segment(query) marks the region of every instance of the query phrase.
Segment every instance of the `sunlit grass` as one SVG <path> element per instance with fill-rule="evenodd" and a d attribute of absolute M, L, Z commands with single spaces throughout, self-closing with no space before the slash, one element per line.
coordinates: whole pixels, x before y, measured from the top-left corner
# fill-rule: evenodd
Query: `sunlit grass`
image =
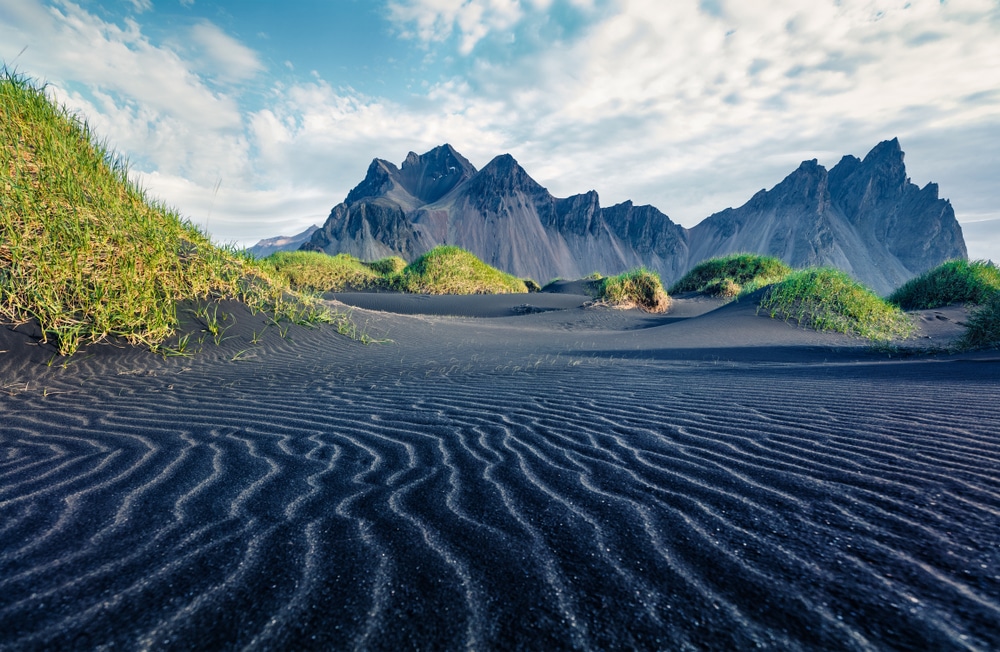
<path fill-rule="evenodd" d="M 700 292 L 713 296 L 728 298 L 735 297 L 742 293 L 748 293 L 782 280 L 793 271 L 790 267 L 777 258 L 746 253 L 741 253 L 706 260 L 695 266 L 669 289 L 670 295 L 685 292 Z"/>
<path fill-rule="evenodd" d="M 935 308 L 953 304 L 983 304 L 1000 290 L 1000 269 L 990 261 L 981 261 L 952 260 L 945 263 L 909 281 L 890 295 L 888 300 L 906 310 Z"/>
<path fill-rule="evenodd" d="M 671 299 L 663 287 L 660 278 L 656 273 L 644 268 L 639 268 L 618 275 L 600 279 L 600 289 L 599 300 L 610 305 L 623 308 L 636 308 L 653 313 L 663 313 L 670 307 Z"/>
<path fill-rule="evenodd" d="M 421 256 L 402 271 L 398 278 L 398 288 L 404 291 L 414 293 L 439 294 L 490 294 L 525 293 L 529 290 L 523 281 L 488 265 L 469 252 L 454 246 L 438 246 Z"/>
<path fill-rule="evenodd" d="M 270 266 L 294 288 L 319 291 L 356 291 L 389 287 L 389 275 L 381 273 L 369 265 L 348 254 L 340 254 L 331 256 L 321 252 L 309 251 L 279 251 L 261 261 Z"/>
<path fill-rule="evenodd" d="M 877 296 L 874 292 L 855 281 L 843 271 L 827 268 L 811 268 L 790 273 L 783 281 L 766 288 L 760 302 L 759 311 L 764 311 L 774 318 L 793 320 L 802 326 L 821 331 L 832 331 L 856 335 L 876 342 L 908 337 L 914 330 L 913 324 L 900 309 Z"/>
<path fill-rule="evenodd" d="M 148 197 L 129 177 L 127 161 L 98 141 L 85 121 L 49 100 L 42 85 L 4 69 L 0 70 L 0 319 L 12 325 L 37 320 L 45 342 L 52 342 L 63 356 L 74 353 L 80 346 L 113 337 L 154 348 L 167 339 L 177 326 L 176 303 L 184 298 L 207 301 L 227 297 L 239 298 L 257 309 L 280 308 L 287 301 L 286 286 L 269 271 L 232 249 L 213 246 L 208 236 L 169 207 Z"/>

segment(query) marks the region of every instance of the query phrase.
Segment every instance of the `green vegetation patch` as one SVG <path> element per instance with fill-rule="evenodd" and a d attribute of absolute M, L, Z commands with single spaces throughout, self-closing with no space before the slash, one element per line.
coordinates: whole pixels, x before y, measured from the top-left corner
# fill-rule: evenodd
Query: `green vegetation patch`
<path fill-rule="evenodd" d="M 279 251 L 264 259 L 264 264 L 269 265 L 294 288 L 323 292 L 330 291 L 355 291 L 388 287 L 389 282 L 385 276 L 349 254 L 340 254 L 333 256 L 320 252 L 310 251 Z"/>
<path fill-rule="evenodd" d="M 701 292 L 709 295 L 731 298 L 743 293 L 748 293 L 765 286 L 781 281 L 792 272 L 791 268 L 777 258 L 743 253 L 708 259 L 695 266 L 669 289 L 670 294 L 685 292 Z"/>
<path fill-rule="evenodd" d="M 373 271 L 387 279 L 399 274 L 407 266 L 407 262 L 402 258 L 398 256 L 392 256 L 375 261 L 363 263 Z"/>
<path fill-rule="evenodd" d="M 992 262 L 982 261 L 953 260 L 945 263 L 909 281 L 889 296 L 888 300 L 906 310 L 930 309 L 959 303 L 984 304 L 1000 290 L 1000 270 Z"/>
<path fill-rule="evenodd" d="M 1000 347 L 1000 291 L 994 293 L 972 312 L 966 324 L 966 332 L 958 343 L 959 347 L 968 349 L 981 348 L 993 348 Z"/>
<path fill-rule="evenodd" d="M 771 317 L 797 321 L 799 325 L 821 331 L 832 331 L 856 335 L 872 340 L 881 341 L 907 337 L 915 330 L 909 319 L 900 309 L 877 296 L 874 292 L 855 281 L 843 271 L 827 268 L 811 268 L 793 272 L 782 281 L 766 289 L 762 296 L 758 310 L 767 311 Z"/>
<path fill-rule="evenodd" d="M 671 299 L 663 287 L 659 276 L 654 272 L 643 268 L 639 268 L 622 274 L 602 279 L 600 289 L 599 300 L 610 305 L 623 308 L 636 308 L 653 313 L 665 313 L 671 303 Z"/>
<path fill-rule="evenodd" d="M 455 246 L 438 246 L 422 256 L 406 267 L 398 277 L 398 288 L 407 292 L 433 294 L 486 294 L 527 293 L 527 288 L 524 282 L 511 275 L 500 271 L 484 263 L 471 253 Z"/>
<path fill-rule="evenodd" d="M 280 300 L 282 288 L 266 271 L 233 251 L 214 247 L 207 236 L 171 209 L 148 198 L 142 189 L 128 179 L 128 163 L 96 140 L 86 122 L 48 100 L 43 87 L 4 68 L 0 70 L 0 320 L 14 324 L 37 320 L 46 341 L 53 341 L 62 355 L 73 354 L 81 345 L 114 336 L 153 346 L 171 335 L 177 323 L 176 302 L 181 299 L 236 297 L 259 304 Z"/>

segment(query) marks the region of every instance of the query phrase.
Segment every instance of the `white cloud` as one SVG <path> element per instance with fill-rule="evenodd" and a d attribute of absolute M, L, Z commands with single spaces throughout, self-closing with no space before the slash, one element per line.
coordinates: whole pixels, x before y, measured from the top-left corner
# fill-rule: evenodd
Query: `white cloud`
<path fill-rule="evenodd" d="M 190 29 L 190 39 L 202 57 L 205 71 L 210 75 L 229 82 L 236 82 L 248 79 L 265 69 L 255 52 L 224 32 L 211 22 L 201 21 Z"/>
<path fill-rule="evenodd" d="M 140 13 L 151 10 L 153 6 L 152 0 L 128 0 L 139 14 Z"/>
<path fill-rule="evenodd" d="M 397 0 L 389 3 L 390 17 L 401 27 L 403 36 L 429 42 L 446 40 L 454 34 L 458 35 L 460 44 L 459 48 L 460 54 L 469 54 L 480 40 L 491 32 L 508 30 L 520 21 L 524 14 L 521 0 Z M 551 3 L 537 1 L 531 4 L 546 6 Z"/>
<path fill-rule="evenodd" d="M 30 46 L 17 63 L 21 69 L 48 82 L 48 90 L 56 100 L 85 117 L 98 137 L 107 139 L 112 148 L 132 159 L 133 168 L 156 172 L 160 176 L 193 179 L 193 183 L 211 187 L 217 178 L 223 178 L 230 187 L 253 184 L 254 178 L 250 147 L 244 132 L 244 118 L 234 97 L 212 91 L 194 70 L 194 64 L 167 46 L 154 46 L 143 34 L 139 24 L 127 19 L 122 27 L 101 20 L 74 3 L 61 1 L 47 8 L 38 3 L 15 0 L 0 0 L 0 43 L 24 42 Z M 168 202 L 187 209 L 188 196 L 163 196 Z M 31 47 L 38 43 L 58 44 L 58 47 Z M 239 70 L 239 58 L 232 68 Z"/>

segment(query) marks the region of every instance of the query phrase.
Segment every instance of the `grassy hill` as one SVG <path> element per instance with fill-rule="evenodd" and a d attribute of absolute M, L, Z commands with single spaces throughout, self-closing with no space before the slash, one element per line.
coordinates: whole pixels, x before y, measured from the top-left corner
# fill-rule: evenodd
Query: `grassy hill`
<path fill-rule="evenodd" d="M 777 258 L 747 253 L 741 253 L 706 260 L 695 266 L 668 290 L 672 294 L 694 291 L 716 296 L 731 298 L 743 293 L 748 293 L 765 286 L 782 280 L 792 272 L 791 268 Z"/>
<path fill-rule="evenodd" d="M 238 298 L 258 307 L 281 305 L 285 287 L 271 272 L 233 251 L 214 246 L 206 235 L 172 209 L 147 197 L 143 190 L 129 179 L 127 162 L 96 139 L 85 121 L 53 103 L 40 84 L 4 69 L 0 70 L 0 321 L 11 325 L 37 320 L 45 341 L 53 343 L 61 354 L 72 354 L 82 345 L 113 337 L 154 347 L 171 335 L 177 324 L 176 303 L 184 299 Z"/>

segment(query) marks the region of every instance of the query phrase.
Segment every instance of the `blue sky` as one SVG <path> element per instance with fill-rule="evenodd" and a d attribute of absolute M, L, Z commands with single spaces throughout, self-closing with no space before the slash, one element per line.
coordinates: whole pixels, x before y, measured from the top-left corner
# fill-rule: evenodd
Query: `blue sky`
<path fill-rule="evenodd" d="M 372 157 L 400 163 L 410 150 L 421 153 L 448 141 L 480 168 L 496 155 L 508 152 L 557 197 L 597 189 L 604 206 L 626 200 L 653 204 L 685 227 L 776 184 L 806 158 L 831 167 L 845 154 L 863 156 L 879 141 L 899 136 L 912 180 L 921 186 L 933 180 L 954 206 L 973 257 L 1000 258 L 1000 0 L 774 0 L 769 2 L 718 0 L 289 0 L 0 0 L 0 61 L 46 82 L 56 99 L 85 116 L 98 134 L 131 160 L 133 173 L 144 186 L 222 242 L 250 244 L 263 237 L 294 233 L 321 222 L 361 179 Z"/>

